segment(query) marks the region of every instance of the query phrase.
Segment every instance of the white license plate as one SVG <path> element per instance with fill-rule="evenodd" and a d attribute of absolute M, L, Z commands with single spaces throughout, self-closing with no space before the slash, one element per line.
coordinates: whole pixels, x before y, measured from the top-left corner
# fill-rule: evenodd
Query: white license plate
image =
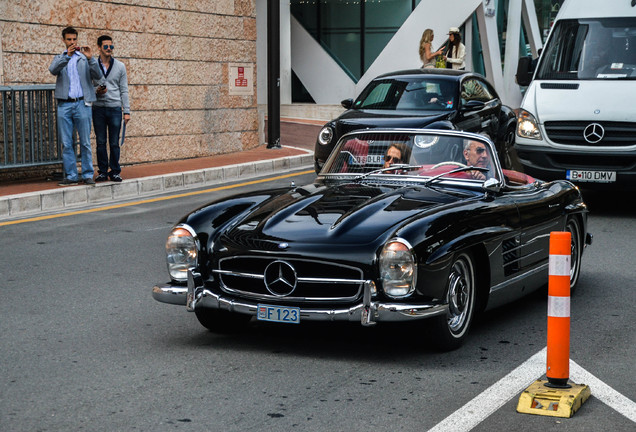
<path fill-rule="evenodd" d="M 616 171 L 601 171 L 579 170 L 566 170 L 566 178 L 569 180 L 579 182 L 592 182 L 607 183 L 611 183 L 616 181 Z"/>
<path fill-rule="evenodd" d="M 287 307 L 259 304 L 257 306 L 257 320 L 287 323 L 294 323 L 298 324 L 300 321 L 300 309 L 293 307 Z"/>

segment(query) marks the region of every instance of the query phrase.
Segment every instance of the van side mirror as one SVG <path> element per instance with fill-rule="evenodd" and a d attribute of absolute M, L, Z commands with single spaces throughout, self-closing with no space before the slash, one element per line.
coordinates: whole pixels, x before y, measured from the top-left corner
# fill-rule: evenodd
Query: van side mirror
<path fill-rule="evenodd" d="M 349 98 L 341 101 L 341 106 L 345 108 L 346 109 L 351 109 L 351 108 L 353 105 L 353 99 Z"/>
<path fill-rule="evenodd" d="M 527 56 L 528 57 L 521 57 L 518 62 L 518 65 L 516 75 L 516 80 L 518 85 L 523 86 L 528 86 L 532 80 L 532 77 L 534 72 L 531 68 L 532 58 Z"/>

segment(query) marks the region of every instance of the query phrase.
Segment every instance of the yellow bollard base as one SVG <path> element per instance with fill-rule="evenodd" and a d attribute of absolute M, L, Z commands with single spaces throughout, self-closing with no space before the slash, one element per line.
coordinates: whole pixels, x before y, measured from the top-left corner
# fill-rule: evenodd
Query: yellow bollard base
<path fill-rule="evenodd" d="M 546 387 L 547 380 L 537 380 L 526 389 L 520 396 L 517 408 L 517 412 L 522 413 L 557 417 L 570 418 L 592 394 L 588 385 L 570 383 L 571 387 L 563 389 Z"/>

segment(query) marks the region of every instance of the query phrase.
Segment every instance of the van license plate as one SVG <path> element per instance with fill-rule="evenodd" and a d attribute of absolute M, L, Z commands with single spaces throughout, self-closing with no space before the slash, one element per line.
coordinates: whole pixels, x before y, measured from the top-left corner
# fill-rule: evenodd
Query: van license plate
<path fill-rule="evenodd" d="M 566 178 L 569 180 L 579 182 L 592 182 L 607 183 L 611 183 L 616 181 L 616 171 L 600 171 L 578 170 L 566 170 Z"/>
<path fill-rule="evenodd" d="M 287 323 L 293 323 L 298 324 L 300 321 L 300 309 L 293 307 L 285 307 L 261 304 L 257 304 L 257 320 Z"/>

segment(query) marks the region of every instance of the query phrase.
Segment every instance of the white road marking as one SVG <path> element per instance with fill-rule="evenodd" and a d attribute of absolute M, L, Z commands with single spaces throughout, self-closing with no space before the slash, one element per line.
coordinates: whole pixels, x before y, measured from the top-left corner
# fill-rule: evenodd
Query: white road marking
<path fill-rule="evenodd" d="M 543 348 L 514 370 L 432 428 L 428 432 L 457 432 L 470 431 L 511 399 L 519 394 L 535 381 L 545 375 L 546 365 L 547 348 Z M 588 385 L 593 396 L 632 421 L 636 423 L 636 403 L 610 387 L 578 365 L 570 359 L 570 378 L 572 382 Z"/>
<path fill-rule="evenodd" d="M 590 388 L 592 397 L 597 398 L 636 424 L 636 403 L 612 388 L 571 360 L 570 361 L 570 380 L 578 384 L 587 384 Z"/>

